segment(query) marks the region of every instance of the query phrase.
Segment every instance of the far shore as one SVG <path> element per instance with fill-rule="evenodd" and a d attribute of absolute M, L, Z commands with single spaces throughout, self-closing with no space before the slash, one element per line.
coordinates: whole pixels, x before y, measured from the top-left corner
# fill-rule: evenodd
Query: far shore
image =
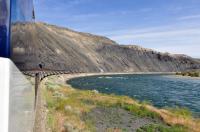
<path fill-rule="evenodd" d="M 191 79 L 200 79 L 200 77 L 196 77 L 186 76 L 178 75 L 174 75 L 174 77 L 178 78 Z"/>

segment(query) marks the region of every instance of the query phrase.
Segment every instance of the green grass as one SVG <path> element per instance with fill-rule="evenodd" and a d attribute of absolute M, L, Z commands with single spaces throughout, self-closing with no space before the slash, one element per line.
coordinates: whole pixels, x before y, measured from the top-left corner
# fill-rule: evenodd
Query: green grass
<path fill-rule="evenodd" d="M 53 115 L 49 113 L 47 117 L 49 117 L 47 119 L 47 123 L 49 126 L 53 126 L 53 124 L 55 124 L 54 120 L 55 122 Z"/>
<path fill-rule="evenodd" d="M 188 118 L 192 118 L 192 114 L 190 110 L 188 108 L 184 108 L 177 107 L 173 108 L 165 108 L 167 109 L 173 113 L 174 114 L 181 117 Z"/>
<path fill-rule="evenodd" d="M 49 82 L 46 82 L 46 84 L 47 88 L 46 86 L 47 90 L 54 92 L 56 88 L 59 88 L 59 85 Z"/>
<path fill-rule="evenodd" d="M 137 128 L 137 132 L 187 132 L 186 128 L 185 128 L 181 126 L 176 125 L 178 126 L 166 126 L 158 124 L 151 124 L 146 126 L 145 126 L 138 129 Z"/>
<path fill-rule="evenodd" d="M 147 109 L 142 105 L 140 106 L 135 105 L 125 104 L 123 107 L 124 109 L 129 111 L 133 113 L 135 115 L 141 117 L 148 117 L 154 119 L 160 119 L 160 116 L 158 114 Z"/>

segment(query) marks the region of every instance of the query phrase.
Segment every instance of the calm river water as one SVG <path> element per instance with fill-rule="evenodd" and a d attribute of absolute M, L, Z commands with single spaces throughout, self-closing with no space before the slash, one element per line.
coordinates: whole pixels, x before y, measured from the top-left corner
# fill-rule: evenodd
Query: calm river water
<path fill-rule="evenodd" d="M 113 93 L 117 95 L 126 95 L 141 101 L 147 101 L 151 102 L 155 106 L 160 108 L 163 107 L 174 107 L 178 106 L 181 107 L 185 107 L 191 110 L 196 115 L 200 116 L 200 79 L 194 78 L 186 78 L 178 77 L 171 75 L 108 75 L 104 76 L 95 76 L 75 78 L 68 81 L 74 88 L 92 90 L 97 90 L 100 92 L 109 94 Z"/>

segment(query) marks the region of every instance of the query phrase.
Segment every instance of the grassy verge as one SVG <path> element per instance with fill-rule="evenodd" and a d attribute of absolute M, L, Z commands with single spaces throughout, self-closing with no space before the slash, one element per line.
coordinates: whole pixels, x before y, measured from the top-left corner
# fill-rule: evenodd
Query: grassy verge
<path fill-rule="evenodd" d="M 136 101 L 131 98 L 125 96 L 121 96 L 102 94 L 95 91 L 82 90 L 78 90 L 66 85 L 55 84 L 53 79 L 49 79 L 43 83 L 44 87 L 43 92 L 46 100 L 48 113 L 47 116 L 47 124 L 52 132 L 69 131 L 69 132 L 74 131 L 83 131 L 85 132 L 96 131 L 95 124 L 90 120 L 83 120 L 82 116 L 86 113 L 90 112 L 93 109 L 99 107 L 114 107 L 123 109 L 130 112 L 135 116 L 139 118 L 145 118 L 158 120 L 161 122 L 141 127 L 136 131 L 140 132 L 152 132 L 156 131 L 161 132 L 198 132 L 200 129 L 200 123 L 197 119 L 193 119 L 185 110 L 177 109 L 163 110 L 157 109 L 148 104 L 144 103 L 140 103 Z M 120 131 L 118 132 L 125 131 L 121 128 L 108 128 L 107 132 L 108 131 Z"/>

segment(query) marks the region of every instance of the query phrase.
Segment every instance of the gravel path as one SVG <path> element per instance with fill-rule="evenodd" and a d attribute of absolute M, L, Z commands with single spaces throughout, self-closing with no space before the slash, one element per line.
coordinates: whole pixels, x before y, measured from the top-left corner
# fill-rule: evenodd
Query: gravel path
<path fill-rule="evenodd" d="M 123 131 L 134 132 L 139 128 L 143 126 L 157 122 L 158 121 L 153 121 L 152 119 L 142 118 L 137 117 L 125 110 L 120 108 L 111 108 L 113 107 L 105 108 L 99 107 L 92 110 L 92 111 L 85 115 L 83 117 L 84 120 L 90 120 L 94 124 L 97 131 L 98 132 L 103 132 L 111 128 L 112 129 L 122 129 Z"/>

